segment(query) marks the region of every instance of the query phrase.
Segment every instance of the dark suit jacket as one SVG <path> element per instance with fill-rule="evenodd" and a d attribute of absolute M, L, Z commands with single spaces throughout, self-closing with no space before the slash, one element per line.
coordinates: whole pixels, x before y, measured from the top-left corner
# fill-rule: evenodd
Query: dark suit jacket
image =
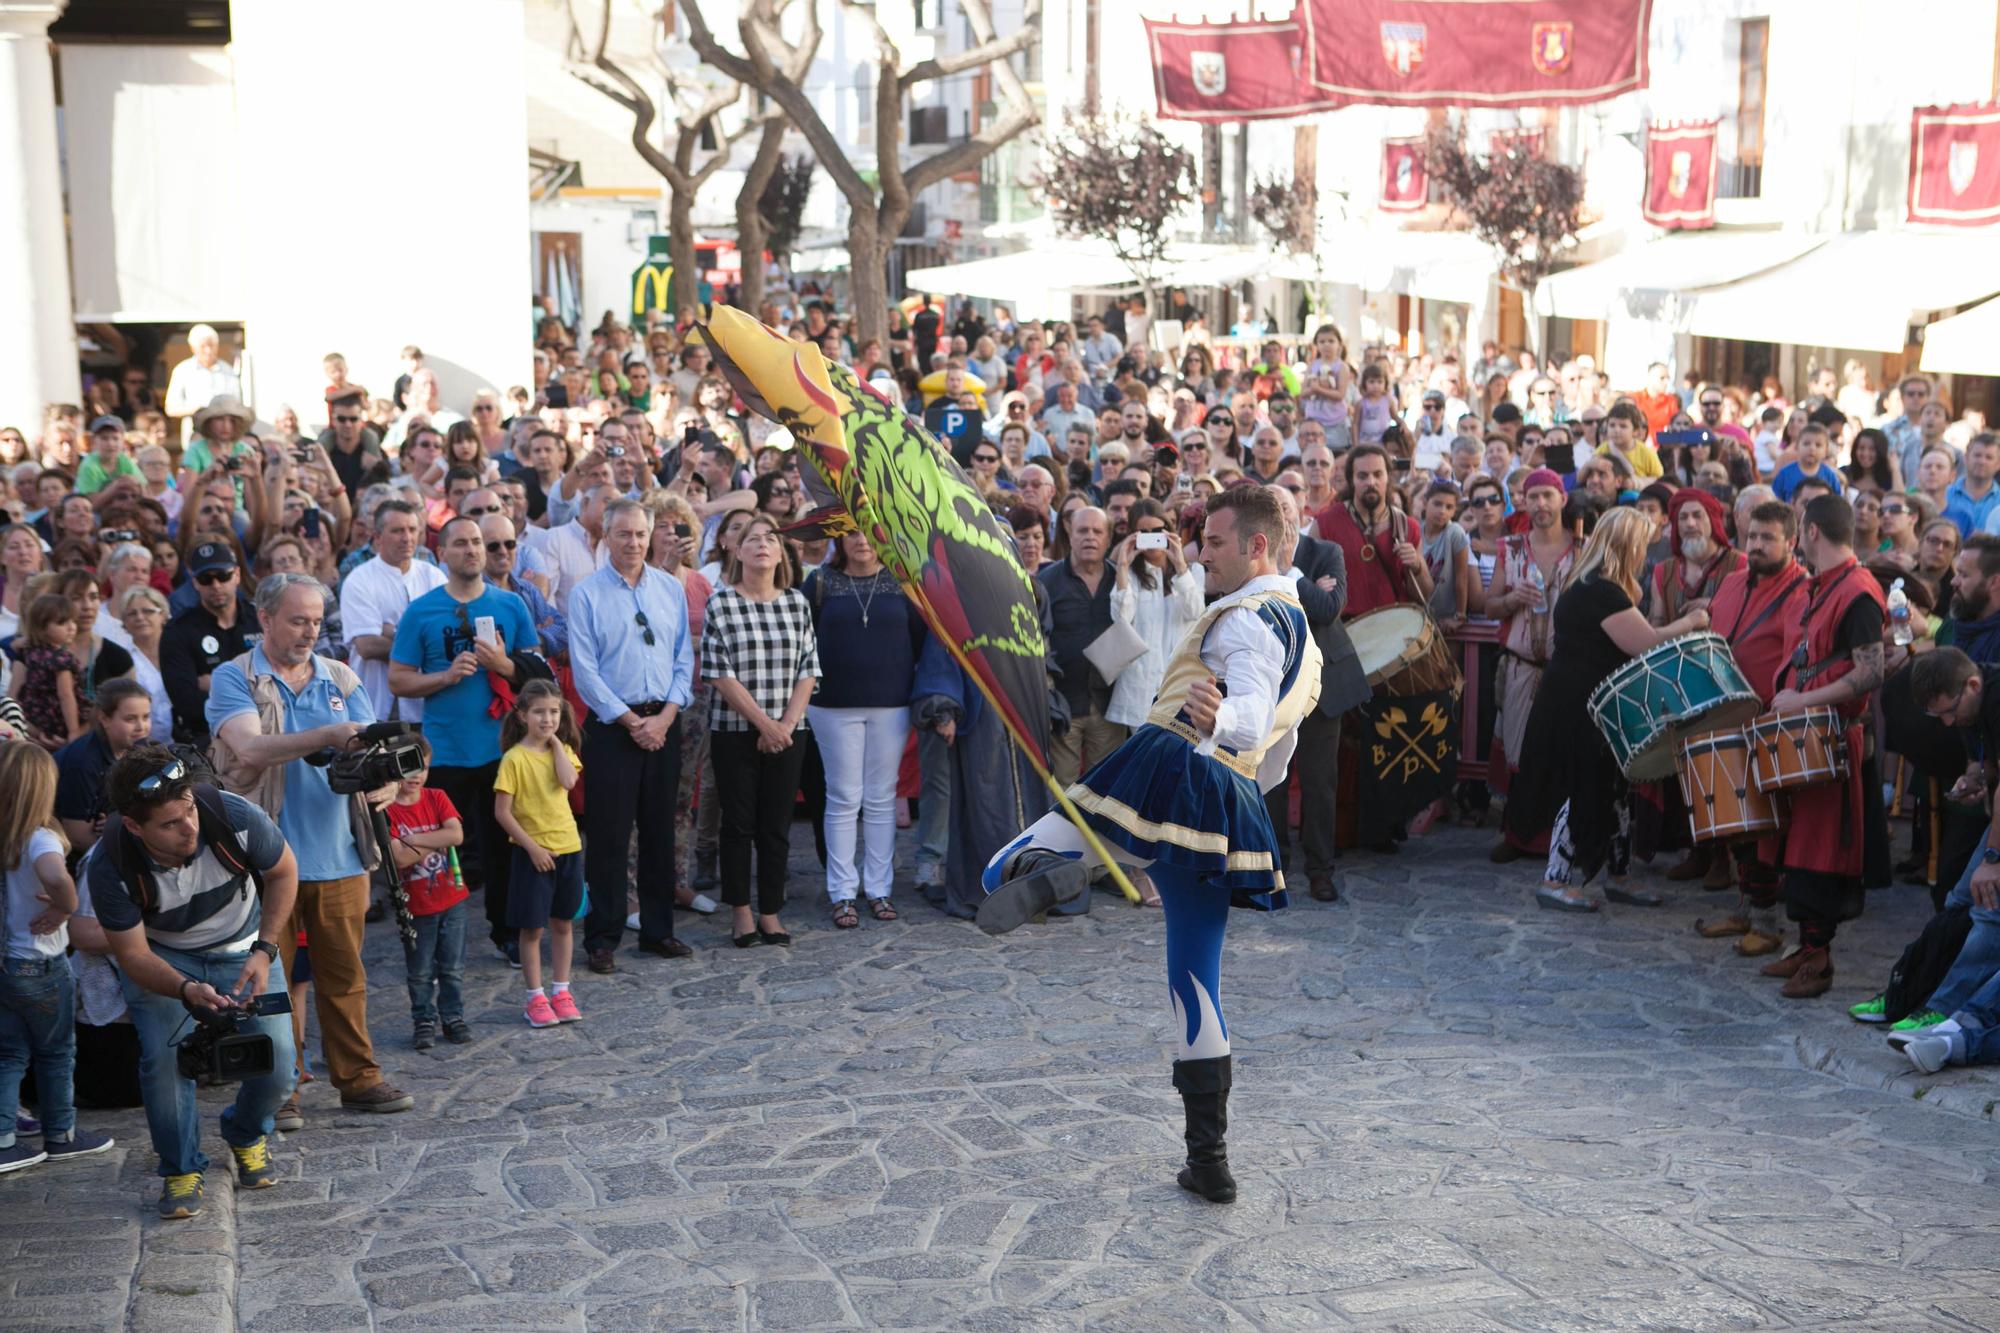
<path fill-rule="evenodd" d="M 1324 716 L 1336 718 L 1370 697 L 1371 690 L 1340 616 L 1346 601 L 1347 585 L 1344 554 L 1339 544 L 1301 533 L 1293 561 L 1303 576 L 1296 582 L 1300 600 L 1323 657 L 1323 678 L 1318 710 Z M 1335 589 L 1329 594 L 1314 581 L 1323 576 L 1333 577 Z"/>

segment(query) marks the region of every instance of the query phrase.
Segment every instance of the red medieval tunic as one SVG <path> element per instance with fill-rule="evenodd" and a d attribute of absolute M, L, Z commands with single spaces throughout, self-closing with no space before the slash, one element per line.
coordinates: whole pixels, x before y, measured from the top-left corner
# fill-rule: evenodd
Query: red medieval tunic
<path fill-rule="evenodd" d="M 1809 573 L 1793 561 L 1773 575 L 1759 578 L 1746 564 L 1723 580 L 1710 605 L 1710 630 L 1727 638 L 1738 666 L 1763 704 L 1767 706 L 1776 692 L 1775 678 L 1786 657 L 1788 637 L 1800 622 L 1808 595 Z"/>
<path fill-rule="evenodd" d="M 1340 544 L 1347 569 L 1347 599 L 1341 618 L 1348 620 L 1398 602 L 1420 602 L 1409 571 L 1397 556 L 1395 548 L 1401 523 L 1402 539 L 1421 550 L 1421 534 L 1415 521 L 1392 511 L 1389 524 L 1379 533 L 1365 535 L 1347 504 L 1336 502 L 1321 512 L 1316 523 L 1320 537 Z"/>
<path fill-rule="evenodd" d="M 1844 920 L 1860 914 L 1865 839 L 1863 789 L 1864 728 L 1861 721 L 1869 703 L 1865 695 L 1833 706 L 1847 720 L 1846 741 L 1850 769 L 1847 780 L 1796 789 L 1788 793 L 1785 827 L 1776 835 L 1781 850 L 1774 860 L 1788 872 L 1784 894 L 1794 919 Z M 1841 639 L 1842 624 L 1859 601 L 1869 599 L 1880 613 L 1887 603 L 1877 580 L 1852 558 L 1842 565 L 1809 578 L 1803 614 L 1788 627 L 1785 655 L 1774 681 L 1776 689 L 1814 690 L 1842 679 L 1855 668 L 1849 648 Z"/>
<path fill-rule="evenodd" d="M 1724 546 L 1700 569 L 1692 581 L 1688 580 L 1689 565 L 1684 556 L 1674 555 L 1655 566 L 1653 581 L 1654 605 L 1664 608 L 1664 623 L 1670 623 L 1684 615 L 1688 602 L 1699 599 L 1713 599 L 1723 581 L 1745 565 L 1743 554 L 1732 547 Z"/>

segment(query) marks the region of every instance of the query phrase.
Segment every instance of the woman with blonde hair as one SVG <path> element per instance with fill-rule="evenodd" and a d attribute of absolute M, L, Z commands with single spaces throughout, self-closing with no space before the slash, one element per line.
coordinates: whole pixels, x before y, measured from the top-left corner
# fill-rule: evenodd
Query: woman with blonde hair
<path fill-rule="evenodd" d="M 1519 775 L 1513 782 L 1507 806 L 1508 827 L 1516 838 L 1529 843 L 1553 822 L 1544 882 L 1535 895 L 1541 908 L 1593 913 L 1600 905 L 1581 891 L 1610 860 L 1613 878 L 1604 895 L 1611 901 L 1644 906 L 1660 905 L 1659 895 L 1621 885 L 1629 833 L 1625 780 L 1610 749 L 1587 713 L 1586 700 L 1602 681 L 1629 660 L 1674 637 L 1707 628 L 1707 611 L 1698 609 L 1665 626 L 1654 628 L 1637 608 L 1647 548 L 1655 532 L 1651 521 L 1634 508 L 1617 508 L 1601 517 L 1554 609 L 1552 653 L 1530 712 Z"/>

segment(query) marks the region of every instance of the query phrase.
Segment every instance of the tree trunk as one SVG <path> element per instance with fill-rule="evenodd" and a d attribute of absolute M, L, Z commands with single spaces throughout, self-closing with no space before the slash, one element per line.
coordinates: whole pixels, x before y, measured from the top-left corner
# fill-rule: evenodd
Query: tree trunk
<path fill-rule="evenodd" d="M 700 315 L 699 298 L 701 274 L 695 246 L 695 231 L 692 219 L 693 193 L 674 190 L 668 186 L 670 256 L 673 268 L 672 288 L 675 308 L 671 313 L 677 325 L 685 325 L 684 315 Z"/>
<path fill-rule="evenodd" d="M 850 297 L 855 323 L 854 340 L 857 347 L 871 339 L 887 341 L 887 314 L 888 300 L 886 259 L 888 244 L 893 244 L 893 232 L 888 237 L 885 245 L 879 218 L 853 209 L 850 215 L 848 246 L 850 254 Z"/>
<path fill-rule="evenodd" d="M 747 168 L 736 202 L 739 253 L 742 261 L 742 276 L 738 306 L 754 316 L 763 302 L 765 289 L 765 265 L 763 259 L 769 232 L 760 210 L 761 197 L 772 181 L 782 160 L 783 139 L 788 124 L 782 119 L 774 119 L 766 124 L 761 133 L 757 151 Z"/>

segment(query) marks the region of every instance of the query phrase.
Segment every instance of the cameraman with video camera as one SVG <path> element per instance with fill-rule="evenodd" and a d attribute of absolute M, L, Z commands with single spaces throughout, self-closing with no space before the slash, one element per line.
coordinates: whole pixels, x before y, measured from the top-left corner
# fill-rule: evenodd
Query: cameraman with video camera
<path fill-rule="evenodd" d="M 377 1113 L 408 1110 L 415 1099 L 384 1081 L 373 1055 L 366 1014 L 366 980 L 361 953 L 371 873 L 383 856 L 366 797 L 336 792 L 323 761 L 327 750 L 344 751 L 375 717 L 369 695 L 350 667 L 314 653 L 329 597 L 323 585 L 308 575 L 289 573 L 265 577 L 255 594 L 262 644 L 218 667 L 205 709 L 224 786 L 273 813 L 297 860 L 299 882 L 295 918 L 278 940 L 289 971 L 299 929 L 305 929 L 311 950 L 314 1000 L 329 1074 L 345 1109 Z M 278 1114 L 278 1126 L 289 1131 L 304 1127 L 295 1091 Z"/>
<path fill-rule="evenodd" d="M 277 942 L 289 928 L 297 886 L 297 864 L 273 821 L 245 799 L 196 785 L 186 764 L 163 745 L 134 747 L 115 762 L 106 778 L 106 795 L 116 815 L 84 865 L 88 892 L 116 963 L 140 1045 L 140 1080 L 151 1137 L 165 1182 L 158 1212 L 167 1219 L 191 1218 L 201 1212 L 205 1166 L 193 1074 L 182 1071 L 182 1057 L 202 1055 L 204 1042 L 226 1027 L 235 1043 L 252 1037 L 257 1058 L 232 1062 L 242 1082 L 234 1102 L 221 1116 L 221 1133 L 236 1161 L 239 1188 L 264 1188 L 278 1182 L 266 1147 L 275 1112 L 292 1084 L 294 1049 L 287 1004 L 276 1013 L 247 1012 L 262 996 L 282 1004 L 286 991 Z"/>

